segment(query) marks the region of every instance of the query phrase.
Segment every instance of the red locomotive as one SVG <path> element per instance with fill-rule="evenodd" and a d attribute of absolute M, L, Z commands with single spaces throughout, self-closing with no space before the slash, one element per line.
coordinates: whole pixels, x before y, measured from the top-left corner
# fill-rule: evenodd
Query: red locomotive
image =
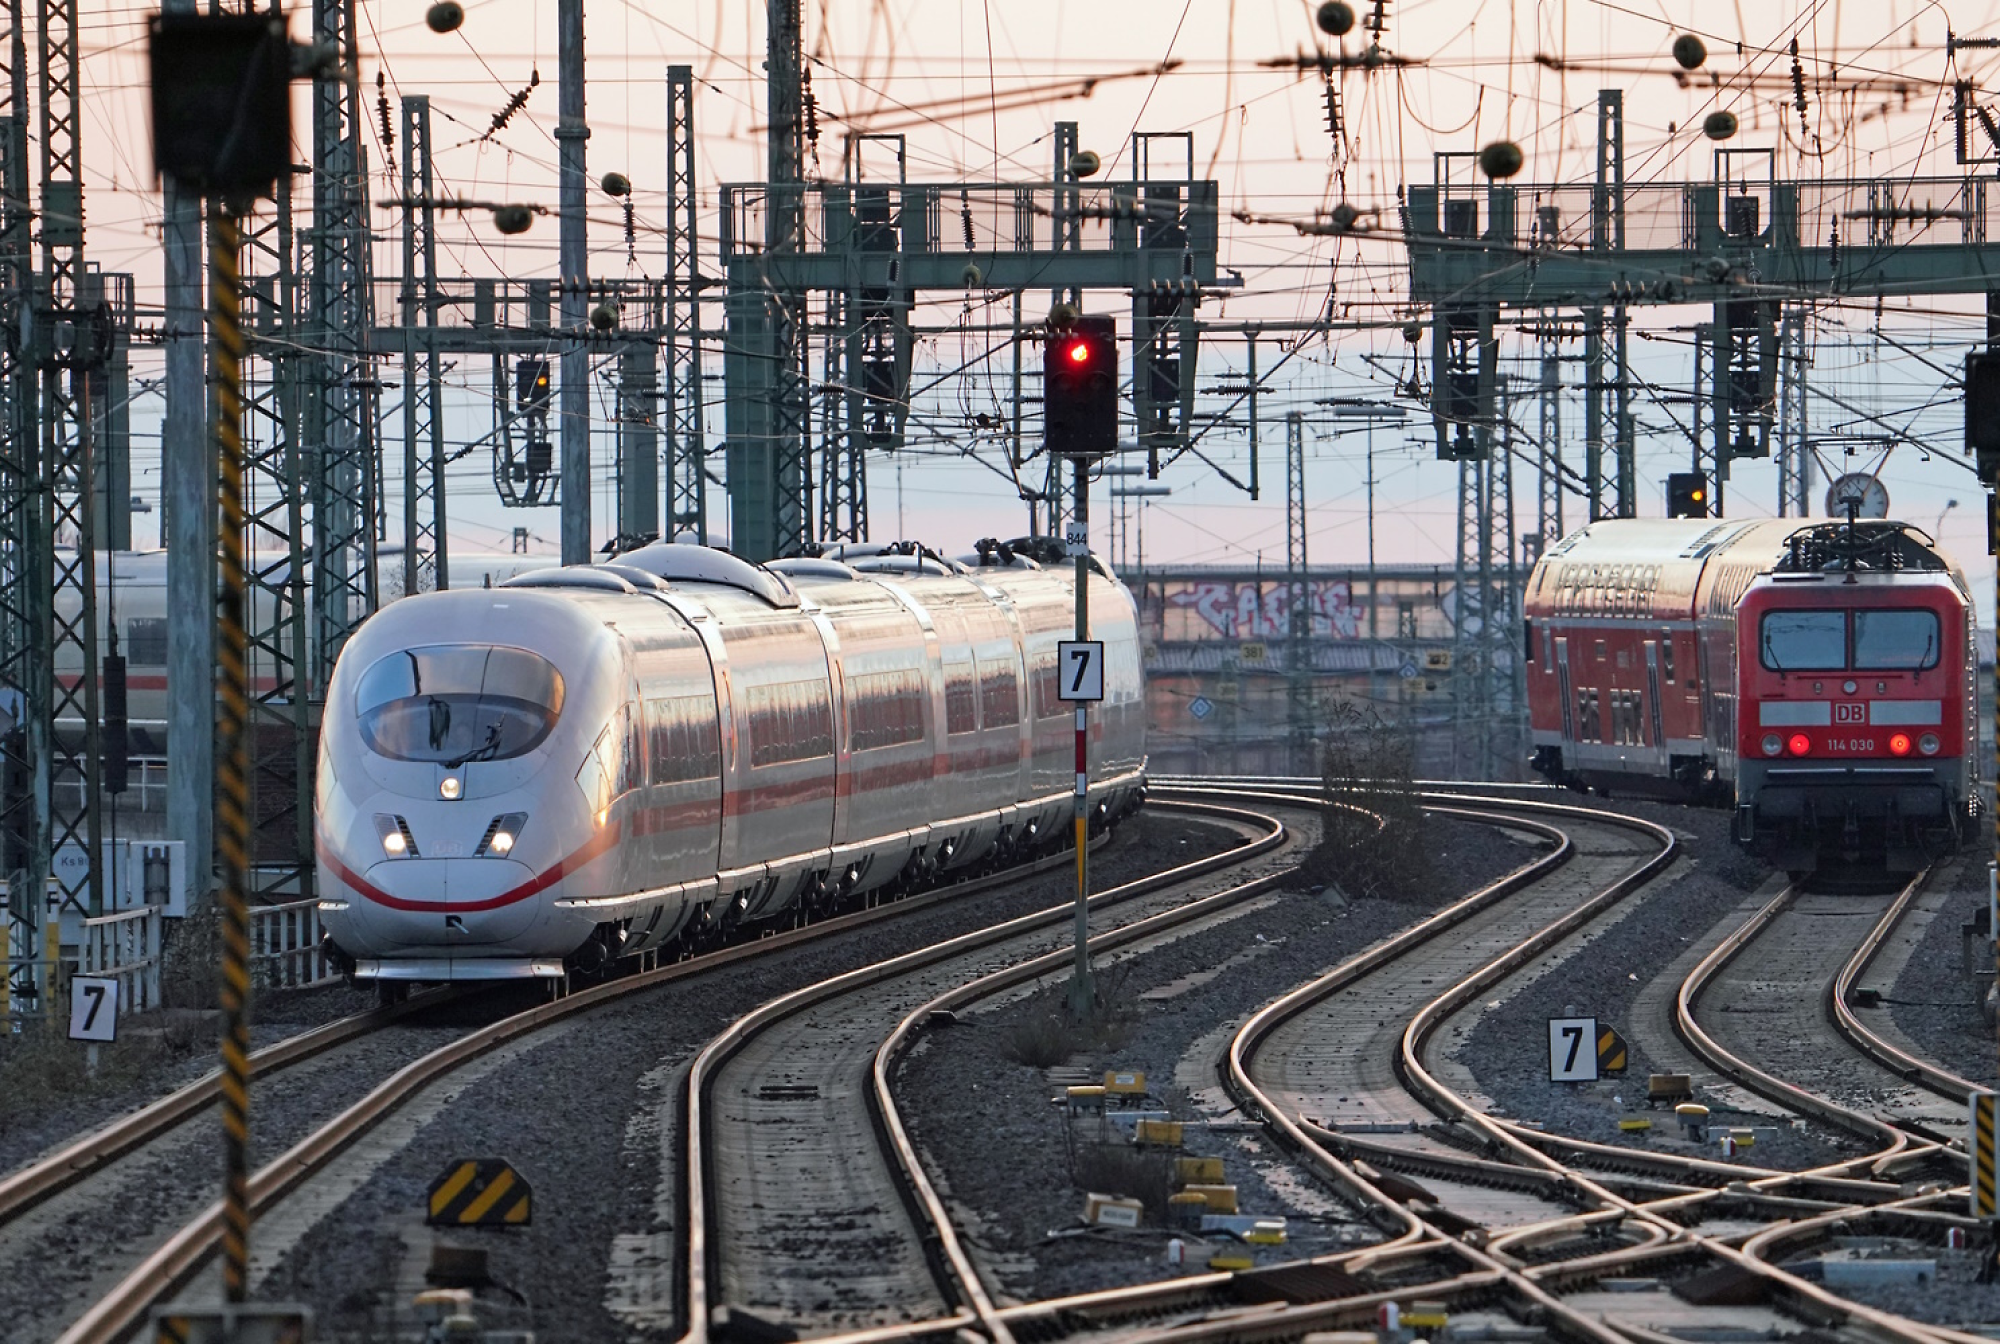
<path fill-rule="evenodd" d="M 1836 864 L 1914 871 L 1955 847 L 1979 808 L 1974 607 L 1965 579 L 1919 530 L 1891 521 L 1614 520 L 1591 524 L 1550 549 L 1530 575 L 1525 602 L 1525 655 L 1534 767 L 1564 785 L 1734 805 L 1734 838 L 1794 874 Z"/>

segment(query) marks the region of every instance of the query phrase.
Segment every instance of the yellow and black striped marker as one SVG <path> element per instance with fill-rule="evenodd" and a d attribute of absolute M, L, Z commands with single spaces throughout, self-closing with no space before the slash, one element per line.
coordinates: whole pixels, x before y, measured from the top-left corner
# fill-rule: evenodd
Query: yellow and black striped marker
<path fill-rule="evenodd" d="M 1996 1093 L 1981 1091 L 1970 1094 L 1969 1190 L 1971 1215 L 1978 1218 L 2000 1218 L 2000 1194 L 1996 1194 Z"/>
<path fill-rule="evenodd" d="M 454 1163 L 429 1187 L 427 1221 L 431 1225 L 462 1226 L 524 1226 L 530 1223 L 532 1192 L 529 1183 L 505 1161 L 497 1159 L 473 1159 Z"/>
<path fill-rule="evenodd" d="M 1622 1074 L 1627 1070 L 1629 1052 L 1626 1041 L 1615 1029 L 1600 1023 L 1598 1029 L 1597 1043 L 1598 1071 L 1600 1076 L 1608 1074 Z"/>

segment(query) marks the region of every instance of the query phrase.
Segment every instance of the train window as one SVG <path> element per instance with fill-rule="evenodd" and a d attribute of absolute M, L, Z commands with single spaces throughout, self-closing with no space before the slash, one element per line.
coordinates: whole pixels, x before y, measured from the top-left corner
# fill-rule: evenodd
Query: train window
<path fill-rule="evenodd" d="M 989 729 L 1014 725 L 1020 721 L 1018 678 L 1011 661 L 981 660 L 977 663 L 982 727 Z"/>
<path fill-rule="evenodd" d="M 525 650 L 483 645 L 444 645 L 405 650 L 382 657 L 361 675 L 356 692 L 356 712 L 363 739 L 370 749 L 392 759 L 443 764 L 453 769 L 468 762 L 514 758 L 533 750 L 546 738 L 561 713 L 565 687 L 559 671 L 544 658 Z"/>
<path fill-rule="evenodd" d="M 707 695 L 647 699 L 644 705 L 648 738 L 649 781 L 653 786 L 713 778 L 719 773 L 719 730 L 716 701 Z"/>
<path fill-rule="evenodd" d="M 1659 645 L 1664 679 L 1670 684 L 1675 677 L 1674 662 L 1674 636 L 1670 630 L 1663 630 L 1660 636 Z"/>
<path fill-rule="evenodd" d="M 852 676 L 847 679 L 848 726 L 850 750 L 860 751 L 920 741 L 925 737 L 923 708 L 926 696 L 922 676 L 912 669 Z"/>
<path fill-rule="evenodd" d="M 825 681 L 812 680 L 748 688 L 745 694 L 745 720 L 751 747 L 751 766 L 758 767 L 827 756 L 832 752 L 831 704 Z"/>
<path fill-rule="evenodd" d="M 644 786 L 646 780 L 643 727 L 639 706 L 629 703 L 620 709 L 617 721 L 621 733 L 622 743 L 616 778 L 616 795 L 620 796 Z"/>
<path fill-rule="evenodd" d="M 953 735 L 971 732 L 978 728 L 978 691 L 972 663 L 968 661 L 945 664 L 945 679 L 947 733 Z"/>
<path fill-rule="evenodd" d="M 1890 610 L 1858 610 L 1853 613 L 1853 667 L 1858 670 L 1918 670 L 1933 667 L 1938 663 L 1940 623 L 1935 612 L 1916 608 Z"/>
<path fill-rule="evenodd" d="M 168 621 L 164 618 L 133 618 L 128 621 L 125 652 L 131 664 L 141 666 L 165 667 L 168 654 Z"/>
<path fill-rule="evenodd" d="M 1051 654 L 1039 654 L 1030 661 L 1030 681 L 1033 691 L 1037 718 L 1049 719 L 1062 715 L 1065 707 L 1060 696 L 1060 689 L 1055 656 Z"/>
<path fill-rule="evenodd" d="M 1767 612 L 1762 619 L 1759 644 L 1762 666 L 1780 672 L 1844 669 L 1847 665 L 1846 612 L 1838 610 L 1780 611 Z"/>

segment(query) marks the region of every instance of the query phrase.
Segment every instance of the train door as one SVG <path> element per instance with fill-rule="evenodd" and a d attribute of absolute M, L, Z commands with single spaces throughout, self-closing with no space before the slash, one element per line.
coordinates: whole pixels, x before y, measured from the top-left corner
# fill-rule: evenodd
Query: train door
<path fill-rule="evenodd" d="M 1644 643 L 1647 675 L 1647 693 L 1649 700 L 1649 715 L 1652 734 L 1652 744 L 1664 752 L 1666 745 L 1663 723 L 1662 706 L 1662 685 L 1659 641 L 1647 639 Z"/>
<path fill-rule="evenodd" d="M 1558 686 L 1561 705 L 1562 740 L 1566 749 L 1573 747 L 1577 739 L 1576 726 L 1576 709 L 1572 686 L 1572 678 L 1568 647 L 1569 641 L 1567 637 L 1557 637 L 1554 642 L 1555 650 L 1554 664 L 1558 677 Z M 1567 764 L 1575 765 L 1573 751 Z"/>

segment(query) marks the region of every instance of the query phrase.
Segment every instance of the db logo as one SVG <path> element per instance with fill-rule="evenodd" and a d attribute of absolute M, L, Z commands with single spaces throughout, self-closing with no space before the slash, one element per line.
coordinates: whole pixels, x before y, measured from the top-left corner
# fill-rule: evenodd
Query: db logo
<path fill-rule="evenodd" d="M 1844 702 L 1833 705 L 1833 723 L 1841 725 L 1857 725 L 1865 723 L 1867 719 L 1867 708 L 1865 702 Z"/>

